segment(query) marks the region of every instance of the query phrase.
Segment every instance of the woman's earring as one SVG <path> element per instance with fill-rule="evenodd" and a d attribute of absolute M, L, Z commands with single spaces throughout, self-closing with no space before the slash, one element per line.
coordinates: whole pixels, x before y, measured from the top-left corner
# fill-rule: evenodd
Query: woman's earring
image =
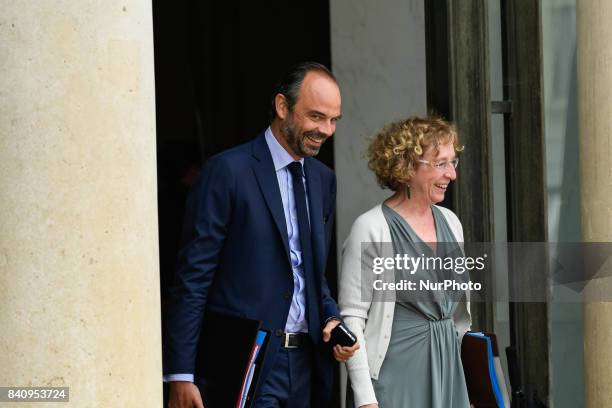
<path fill-rule="evenodd" d="M 409 200 L 411 197 L 410 186 L 408 183 L 406 186 L 406 195 Z"/>

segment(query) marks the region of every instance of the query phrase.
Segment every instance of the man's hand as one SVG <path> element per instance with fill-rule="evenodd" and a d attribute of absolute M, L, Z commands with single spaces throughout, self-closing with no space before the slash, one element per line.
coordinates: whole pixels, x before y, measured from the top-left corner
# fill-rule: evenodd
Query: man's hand
<path fill-rule="evenodd" d="M 195 384 L 185 381 L 174 381 L 170 383 L 170 392 L 168 408 L 204 408 L 203 402 L 199 390 Z"/>
<path fill-rule="evenodd" d="M 343 347 L 339 345 L 335 345 L 333 349 L 334 357 L 338 362 L 345 362 L 354 355 L 355 351 L 356 351 L 361 347 L 357 341 L 352 347 Z M 341 322 L 338 320 L 330 320 L 326 325 L 323 330 L 323 342 L 329 342 L 331 335 L 331 331 Z"/>

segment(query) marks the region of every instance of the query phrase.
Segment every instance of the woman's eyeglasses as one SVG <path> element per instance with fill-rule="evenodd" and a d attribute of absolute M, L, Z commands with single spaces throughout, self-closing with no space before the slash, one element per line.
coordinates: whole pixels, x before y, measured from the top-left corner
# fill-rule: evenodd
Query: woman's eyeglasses
<path fill-rule="evenodd" d="M 437 170 L 442 171 L 443 171 L 447 170 L 449 165 L 456 169 L 458 165 L 459 161 L 459 158 L 455 158 L 455 159 L 447 161 L 432 162 L 427 160 L 418 160 L 418 162 L 426 164 L 432 167 Z"/>

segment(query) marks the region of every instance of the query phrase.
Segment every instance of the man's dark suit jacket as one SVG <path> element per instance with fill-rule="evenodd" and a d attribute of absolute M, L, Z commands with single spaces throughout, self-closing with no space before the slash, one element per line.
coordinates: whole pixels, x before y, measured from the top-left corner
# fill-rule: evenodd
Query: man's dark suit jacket
<path fill-rule="evenodd" d="M 184 227 L 182 248 L 180 252 L 175 284 L 171 290 L 172 298 L 167 317 L 166 337 L 164 347 L 164 374 L 193 373 L 196 357 L 199 334 L 207 329 L 201 323 L 205 309 L 260 320 L 272 335 L 260 378 L 263 383 L 281 345 L 281 335 L 285 328 L 293 293 L 293 275 L 290 260 L 286 223 L 276 174 L 270 152 L 263 133 L 252 141 L 214 156 L 206 162 L 199 180 L 188 198 Z M 304 162 L 311 228 L 314 274 L 305 273 L 309 333 L 315 345 L 315 356 L 313 378 L 313 397 L 324 398 L 318 401 L 313 398 L 313 406 L 324 406 L 331 393 L 333 357 L 330 350 L 322 346 L 322 325 L 328 317 L 339 316 L 336 304 L 330 295 L 324 273 L 332 232 L 335 210 L 336 183 L 334 173 L 316 159 L 306 158 Z"/>

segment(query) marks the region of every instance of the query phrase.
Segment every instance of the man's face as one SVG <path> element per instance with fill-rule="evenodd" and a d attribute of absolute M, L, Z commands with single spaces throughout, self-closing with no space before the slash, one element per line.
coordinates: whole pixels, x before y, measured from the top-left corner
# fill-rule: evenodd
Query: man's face
<path fill-rule="evenodd" d="M 309 72 L 305 77 L 300 88 L 299 95 L 292 111 L 286 110 L 281 118 L 281 130 L 289 148 L 299 157 L 309 157 L 317 155 L 323 143 L 334 134 L 337 120 L 341 117 L 341 102 L 340 93 L 337 85 L 334 81 L 323 74 L 316 72 Z"/>

